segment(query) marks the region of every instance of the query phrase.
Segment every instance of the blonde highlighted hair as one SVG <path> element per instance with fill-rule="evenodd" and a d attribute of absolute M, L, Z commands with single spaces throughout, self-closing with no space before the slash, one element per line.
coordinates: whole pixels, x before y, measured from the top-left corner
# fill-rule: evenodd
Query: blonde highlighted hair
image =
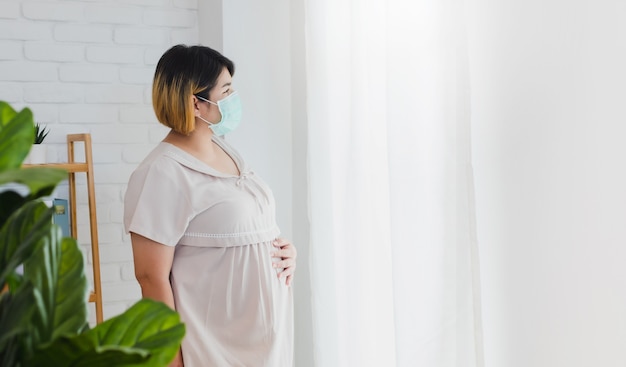
<path fill-rule="evenodd" d="M 209 100 L 209 93 L 214 86 L 221 72 L 225 67 L 233 76 L 234 72 L 234 64 L 230 60 L 211 48 L 203 46 L 196 46 L 176 45 L 165 52 L 157 64 L 152 89 L 152 99 L 154 111 L 159 122 L 177 132 L 186 135 L 190 134 L 195 128 L 195 117 L 193 111 L 194 107 L 192 96 L 196 95 Z"/>

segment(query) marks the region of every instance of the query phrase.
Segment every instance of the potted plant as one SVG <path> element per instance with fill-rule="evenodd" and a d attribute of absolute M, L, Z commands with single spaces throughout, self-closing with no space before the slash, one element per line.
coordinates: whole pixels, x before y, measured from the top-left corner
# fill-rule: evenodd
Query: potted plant
<path fill-rule="evenodd" d="M 35 164 L 40 164 L 47 163 L 47 154 L 46 147 L 42 144 L 45 139 L 50 131 L 47 126 L 37 123 L 34 126 L 35 131 L 34 136 L 34 141 L 30 151 L 28 155 L 25 160 L 26 163 Z"/>
<path fill-rule="evenodd" d="M 185 331 L 177 313 L 162 303 L 149 300 L 141 300 L 124 313 L 90 329 L 87 320 L 87 285 L 82 254 L 74 238 L 62 237 L 60 228 L 52 222 L 53 209 L 47 207 L 40 198 L 49 195 L 58 183 L 67 177 L 67 171 L 48 167 L 20 167 L 32 144 L 35 130 L 31 111 L 27 107 L 18 113 L 7 103 L 0 101 L 0 218 L 0 365 L 4 367 L 57 366 L 165 366 L 174 358 Z M 6 187 L 10 183 L 17 183 L 29 188 L 25 196 Z"/>

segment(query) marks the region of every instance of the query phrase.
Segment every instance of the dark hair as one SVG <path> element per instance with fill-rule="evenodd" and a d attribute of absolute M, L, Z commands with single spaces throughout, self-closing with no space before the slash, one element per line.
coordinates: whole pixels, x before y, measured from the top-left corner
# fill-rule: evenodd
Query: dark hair
<path fill-rule="evenodd" d="M 195 119 L 193 113 L 193 102 L 191 96 L 196 95 L 208 99 L 210 90 L 214 87 L 219 76 L 225 67 L 233 76 L 235 69 L 233 62 L 215 50 L 204 46 L 189 46 L 180 44 L 172 47 L 163 54 L 157 65 L 154 77 L 152 93 L 153 107 L 158 120 L 163 124 L 182 134 L 188 134 L 195 129 Z"/>

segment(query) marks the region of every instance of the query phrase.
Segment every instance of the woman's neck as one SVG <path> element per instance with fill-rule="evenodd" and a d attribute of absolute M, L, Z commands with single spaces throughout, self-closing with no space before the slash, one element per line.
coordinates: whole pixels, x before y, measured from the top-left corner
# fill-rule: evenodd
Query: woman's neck
<path fill-rule="evenodd" d="M 203 124 L 196 124 L 196 128 L 188 135 L 181 134 L 174 131 L 170 131 L 163 141 L 174 145 L 203 160 L 213 158 L 215 155 L 216 146 L 212 142 L 213 133 L 211 129 Z"/>

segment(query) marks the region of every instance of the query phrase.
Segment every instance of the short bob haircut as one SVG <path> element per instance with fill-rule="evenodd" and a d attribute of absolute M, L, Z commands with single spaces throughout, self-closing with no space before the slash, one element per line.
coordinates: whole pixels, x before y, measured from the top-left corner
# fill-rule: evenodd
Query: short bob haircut
<path fill-rule="evenodd" d="M 205 46 L 189 46 L 180 44 L 172 47 L 164 53 L 157 64 L 153 82 L 152 97 L 154 111 L 159 122 L 179 133 L 189 135 L 195 128 L 195 117 L 193 111 L 192 94 L 209 100 L 209 92 L 215 85 L 220 74 L 225 67 L 233 76 L 235 69 L 233 62 L 222 55 L 217 51 Z"/>

